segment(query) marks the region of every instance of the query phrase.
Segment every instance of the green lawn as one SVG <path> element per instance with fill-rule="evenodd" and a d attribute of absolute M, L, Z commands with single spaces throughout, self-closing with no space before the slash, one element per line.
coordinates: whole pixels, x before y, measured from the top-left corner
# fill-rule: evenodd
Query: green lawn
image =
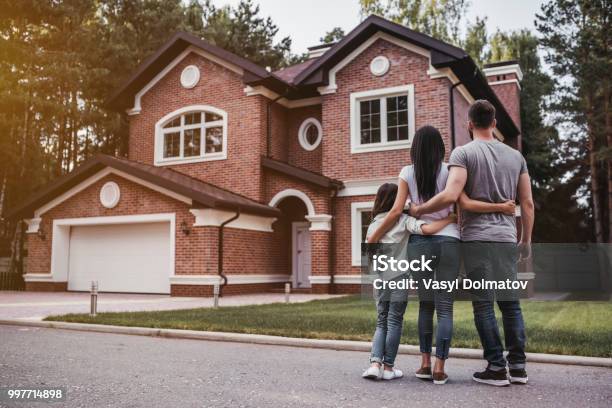
<path fill-rule="evenodd" d="M 92 323 L 115 325 L 263 334 L 283 336 L 326 339 L 361 340 L 370 341 L 374 329 L 376 315 L 373 301 L 354 296 L 296 304 L 274 304 L 254 306 L 228 307 L 213 309 L 208 308 L 151 312 L 101 313 L 94 319 L 85 314 L 72 314 L 61 316 L 50 316 L 45 320 Z M 607 357 L 612 357 L 612 302 L 547 302 L 525 301 L 522 303 L 528 338 L 528 351 L 533 352 Z M 453 347 L 480 348 L 473 320 L 470 302 L 455 302 Z M 418 306 L 414 301 L 408 305 L 402 342 L 408 344 L 418 344 L 416 319 Z"/>

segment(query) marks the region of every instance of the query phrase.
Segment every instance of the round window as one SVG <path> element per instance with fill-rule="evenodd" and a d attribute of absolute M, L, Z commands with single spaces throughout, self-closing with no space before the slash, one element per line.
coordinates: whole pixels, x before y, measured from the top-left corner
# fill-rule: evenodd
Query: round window
<path fill-rule="evenodd" d="M 387 73 L 390 67 L 390 63 L 388 59 L 384 56 L 377 56 L 371 61 L 370 66 L 370 70 L 373 75 L 377 76 L 381 76 Z"/>
<path fill-rule="evenodd" d="M 198 68 L 194 65 L 190 65 L 185 67 L 182 72 L 180 78 L 181 85 L 185 88 L 188 89 L 192 88 L 196 86 L 200 78 L 200 72 Z"/>
<path fill-rule="evenodd" d="M 322 139 L 322 128 L 320 123 L 317 119 L 313 118 L 309 118 L 302 123 L 300 127 L 298 136 L 300 144 L 305 150 L 311 151 L 317 148 L 320 143 Z"/>
<path fill-rule="evenodd" d="M 111 181 L 104 184 L 100 191 L 100 201 L 102 205 L 106 208 L 114 208 L 118 204 L 120 197 L 120 191 L 119 187 L 116 183 Z"/>

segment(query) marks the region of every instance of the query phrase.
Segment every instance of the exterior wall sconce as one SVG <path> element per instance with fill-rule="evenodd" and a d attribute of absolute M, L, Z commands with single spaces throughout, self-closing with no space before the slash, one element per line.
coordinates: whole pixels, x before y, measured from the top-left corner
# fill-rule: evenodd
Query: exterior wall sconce
<path fill-rule="evenodd" d="M 44 230 L 43 225 L 41 224 L 38 229 L 37 233 L 38 237 L 42 240 L 46 240 L 46 234 Z"/>
<path fill-rule="evenodd" d="M 188 224 L 184 221 L 182 221 L 180 225 L 180 228 L 182 232 L 185 236 L 189 236 L 191 232 L 191 229 Z"/>

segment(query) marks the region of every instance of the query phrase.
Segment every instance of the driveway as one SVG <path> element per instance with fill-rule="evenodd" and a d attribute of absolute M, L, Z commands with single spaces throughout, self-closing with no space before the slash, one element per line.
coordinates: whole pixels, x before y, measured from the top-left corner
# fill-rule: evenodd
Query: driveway
<path fill-rule="evenodd" d="M 449 384 L 441 386 L 419 380 L 410 375 L 419 365 L 419 356 L 399 355 L 397 363 L 408 374 L 405 378 L 388 382 L 364 381 L 360 376 L 368 360 L 368 353 L 163 338 L 10 326 L 0 326 L 0 382 L 1 386 L 40 387 L 66 387 L 67 398 L 62 407 L 299 407 L 470 407 L 612 407 L 612 369 L 532 363 L 528 367 L 530 384 L 500 388 L 474 383 L 469 376 L 484 367 L 481 360 L 450 359 L 448 363 Z M 24 402 L 13 406 L 30 406 Z"/>
<path fill-rule="evenodd" d="M 23 319 L 42 320 L 45 316 L 72 313 L 89 313 L 90 307 L 90 293 L 68 292 L 40 292 L 0 291 L 0 319 Z M 170 310 L 209 307 L 213 307 L 213 299 L 200 297 L 171 297 L 167 295 L 123 294 L 100 293 L 98 297 L 98 312 L 143 311 Z M 237 306 L 285 302 L 284 294 L 273 294 L 263 294 L 228 296 L 220 299 L 219 306 Z M 316 299 L 328 299 L 335 295 L 290 294 L 290 302 L 304 302 Z"/>

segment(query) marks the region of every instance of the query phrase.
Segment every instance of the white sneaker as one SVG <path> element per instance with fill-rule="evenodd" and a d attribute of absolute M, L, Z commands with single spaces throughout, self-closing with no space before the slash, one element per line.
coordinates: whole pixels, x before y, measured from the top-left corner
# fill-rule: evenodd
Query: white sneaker
<path fill-rule="evenodd" d="M 382 367 L 379 367 L 371 366 L 367 369 L 366 369 L 362 375 L 363 378 L 376 380 L 381 379 L 382 375 L 383 375 L 382 371 L 383 371 Z"/>
<path fill-rule="evenodd" d="M 382 379 L 384 380 L 388 380 L 397 379 L 403 377 L 403 372 L 398 369 L 394 368 L 391 370 L 383 370 Z"/>

